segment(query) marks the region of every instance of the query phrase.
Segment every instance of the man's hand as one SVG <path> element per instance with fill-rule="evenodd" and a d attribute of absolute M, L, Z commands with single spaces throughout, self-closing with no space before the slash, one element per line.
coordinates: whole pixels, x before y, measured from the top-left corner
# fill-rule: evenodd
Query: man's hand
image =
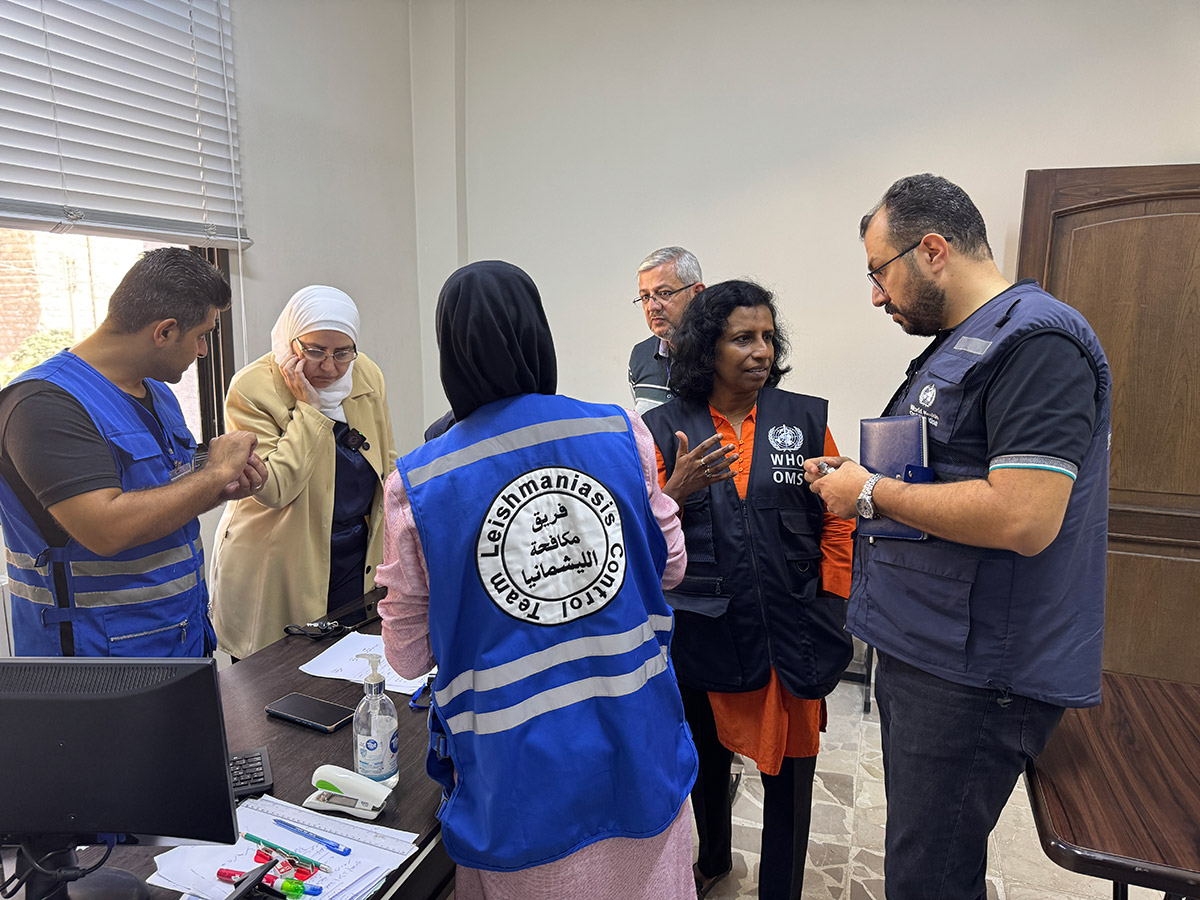
<path fill-rule="evenodd" d="M 198 515 L 221 502 L 226 491 L 232 499 L 252 495 L 266 479 L 266 467 L 253 452 L 257 439 L 253 433 L 237 431 L 217 437 L 210 443 L 208 460 L 203 468 L 161 486 L 144 490 L 123 491 L 116 488 L 101 489 L 74 496 L 52 506 L 48 510 L 72 537 L 99 556 L 113 556 L 126 550 L 158 539 L 184 526 Z"/>
<path fill-rule="evenodd" d="M 233 431 L 216 437 L 209 443 L 209 450 L 205 468 L 224 475 L 226 484 L 236 483 L 246 468 L 257 444 L 257 436 L 251 431 Z"/>
<path fill-rule="evenodd" d="M 877 513 L 940 538 L 974 546 L 1010 550 L 1027 557 L 1040 553 L 1058 536 L 1073 486 L 1072 478 L 1060 472 L 1030 468 L 1000 468 L 990 471 L 986 478 L 927 484 L 909 484 L 894 478 L 883 478 L 874 487 L 873 500 Z M 864 467 L 846 458 L 820 457 L 805 461 L 806 479 L 831 512 L 848 519 L 856 514 L 856 500 L 870 475 Z M 822 476 L 818 469 L 821 461 L 837 468 Z"/>
<path fill-rule="evenodd" d="M 222 500 L 238 500 L 253 496 L 260 492 L 265 485 L 268 475 L 267 465 L 255 453 L 251 453 L 237 480 L 227 484 L 222 492 Z"/>
<path fill-rule="evenodd" d="M 854 518 L 857 513 L 856 501 L 870 475 L 864 467 L 846 457 L 813 457 L 804 463 L 805 479 L 810 485 L 810 489 L 820 497 L 830 512 L 841 518 Z M 820 467 L 822 462 L 831 468 L 826 474 L 821 474 Z"/>
<path fill-rule="evenodd" d="M 671 477 L 663 488 L 663 492 L 672 498 L 681 508 L 687 496 L 712 484 L 731 479 L 735 474 L 729 466 L 739 457 L 736 453 L 729 454 L 734 448 L 732 444 L 718 447 L 720 436 L 716 433 L 689 452 L 689 444 L 686 434 L 677 431 L 678 446 L 674 470 Z"/>

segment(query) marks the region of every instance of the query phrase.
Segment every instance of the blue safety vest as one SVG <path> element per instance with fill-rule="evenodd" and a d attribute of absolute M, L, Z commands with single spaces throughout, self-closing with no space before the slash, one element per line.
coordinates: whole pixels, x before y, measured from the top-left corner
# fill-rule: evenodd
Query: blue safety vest
<path fill-rule="evenodd" d="M 480 869 L 514 870 L 551 862 L 603 838 L 656 836 L 673 822 L 694 780 L 697 762 L 668 655 L 672 618 L 660 587 L 667 547 L 651 508 L 630 423 L 620 407 L 584 403 L 564 397 L 530 394 L 489 403 L 436 439 L 398 461 L 428 566 L 430 639 L 438 666 L 430 715 L 431 745 L 428 768 L 447 796 L 440 813 L 444 845 L 455 862 Z"/>
<path fill-rule="evenodd" d="M 1061 706 L 1087 706 L 1099 703 L 1107 542 L 1111 378 L 1106 357 L 1092 328 L 1078 312 L 1031 282 L 1015 285 L 974 312 L 921 364 L 916 367 L 889 407 L 888 415 L 921 415 L 927 418 L 930 464 L 940 481 L 986 478 L 989 468 L 986 427 L 979 405 L 988 381 L 1022 340 L 1050 331 L 1068 336 L 1081 347 L 1097 375 L 1096 414 L 1092 441 L 1079 468 L 1059 534 L 1044 552 L 1029 558 L 1010 551 L 975 547 L 931 537 L 923 541 L 857 538 L 847 626 L 855 635 L 885 653 L 954 683 L 1003 690 Z M 1016 459 L 1014 465 L 1038 465 L 1038 459 Z"/>
<path fill-rule="evenodd" d="M 155 657 L 208 655 L 215 646 L 215 635 L 208 617 L 208 600 L 198 519 L 162 538 L 110 557 L 98 556 L 73 539 L 61 547 L 51 547 L 8 483 L 0 476 L 0 512 L 6 548 L 15 650 L 21 656 L 55 656 L 59 655 Z M 189 471 L 196 447 L 176 398 L 165 385 L 146 378 L 161 425 L 149 411 L 73 353 L 65 350 L 12 381 L 42 380 L 60 386 L 79 400 L 110 447 L 125 492 L 167 484 L 173 473 Z"/>

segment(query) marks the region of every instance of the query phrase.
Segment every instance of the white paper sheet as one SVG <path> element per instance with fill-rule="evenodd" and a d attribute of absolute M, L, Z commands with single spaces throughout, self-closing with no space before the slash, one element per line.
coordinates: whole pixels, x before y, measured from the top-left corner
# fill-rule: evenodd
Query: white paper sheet
<path fill-rule="evenodd" d="M 376 653 L 380 655 L 379 673 L 384 676 L 387 690 L 408 695 L 415 693 L 426 680 L 426 675 L 416 679 L 402 679 L 388 664 L 384 652 L 382 636 L 350 632 L 315 658 L 300 666 L 300 671 L 315 676 L 345 680 L 361 684 L 371 671 L 370 664 L 367 660 L 356 658 L 358 653 Z"/>
<path fill-rule="evenodd" d="M 322 886 L 321 900 L 358 900 L 369 896 L 386 875 L 414 853 L 416 834 L 356 820 L 324 815 L 268 796 L 243 802 L 237 812 L 239 832 L 252 834 L 327 865 L 331 871 L 314 874 L 309 883 Z M 177 891 L 200 900 L 223 900 L 233 887 L 217 879 L 216 870 L 224 868 L 246 871 L 255 868 L 254 855 L 259 846 L 243 837 L 235 845 L 178 847 L 156 857 L 157 872 L 148 879 L 149 883 Z M 352 848 L 348 856 L 339 855 L 319 844 L 275 825 L 274 818 L 294 823 Z"/>

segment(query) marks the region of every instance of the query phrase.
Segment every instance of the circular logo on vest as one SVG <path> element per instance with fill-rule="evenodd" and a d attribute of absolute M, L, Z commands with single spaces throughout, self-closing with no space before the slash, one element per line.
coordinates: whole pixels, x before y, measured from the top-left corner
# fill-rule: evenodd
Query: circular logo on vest
<path fill-rule="evenodd" d="M 773 448 L 780 451 L 793 451 L 798 449 L 803 445 L 804 439 L 802 430 L 796 426 L 781 424 L 771 428 L 768 433 L 768 441 Z"/>
<path fill-rule="evenodd" d="M 481 526 L 477 541 L 477 568 L 485 593 L 500 610 L 517 619 L 540 625 L 558 625 L 598 612 L 609 603 L 622 586 L 626 568 L 621 518 L 617 504 L 607 486 L 582 471 L 564 467 L 544 467 L 527 472 L 508 483 L 494 498 Z"/>
<path fill-rule="evenodd" d="M 921 405 L 927 407 L 932 405 L 936 398 L 937 392 L 935 384 L 929 383 L 921 389 L 918 399 Z"/>

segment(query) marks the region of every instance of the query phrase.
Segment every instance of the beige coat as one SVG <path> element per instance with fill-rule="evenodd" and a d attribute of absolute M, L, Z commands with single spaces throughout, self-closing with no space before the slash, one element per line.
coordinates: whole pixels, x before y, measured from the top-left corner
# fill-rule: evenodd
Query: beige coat
<path fill-rule="evenodd" d="M 252 431 L 259 437 L 256 450 L 269 471 L 263 490 L 253 497 L 227 503 L 217 530 L 210 583 L 214 623 L 220 648 L 241 659 L 282 637 L 285 625 L 312 622 L 327 612 L 330 546 L 336 459 L 332 420 L 307 403 L 299 403 L 288 388 L 270 352 L 236 374 L 228 390 L 225 412 L 227 429 Z M 370 520 L 364 592 L 374 587 L 374 573 L 382 558 L 384 523 L 383 482 L 395 464 L 396 454 L 382 375 L 377 365 L 360 352 L 354 364 L 351 393 L 342 404 L 348 424 L 363 433 L 371 447 L 361 450 L 381 479 L 374 498 Z"/>

